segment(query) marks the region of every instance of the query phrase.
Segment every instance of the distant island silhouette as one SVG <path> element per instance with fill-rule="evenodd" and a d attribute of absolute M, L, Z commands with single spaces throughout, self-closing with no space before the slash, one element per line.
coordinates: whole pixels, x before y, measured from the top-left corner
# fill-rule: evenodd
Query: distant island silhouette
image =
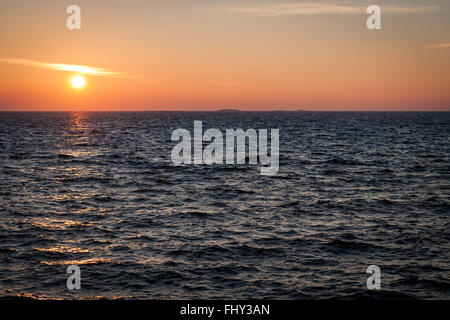
<path fill-rule="evenodd" d="M 307 110 L 302 109 L 292 110 L 274 109 L 272 110 L 264 110 L 258 111 L 261 112 L 306 112 Z M 242 112 L 242 110 L 236 109 L 219 109 L 215 111 L 218 112 Z M 257 110 L 243 110 L 246 111 L 254 111 L 258 112 Z"/>

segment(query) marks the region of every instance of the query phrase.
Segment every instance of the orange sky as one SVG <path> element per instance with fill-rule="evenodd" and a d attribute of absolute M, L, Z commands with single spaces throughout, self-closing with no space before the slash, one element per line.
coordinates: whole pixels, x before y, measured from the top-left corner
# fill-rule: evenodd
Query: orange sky
<path fill-rule="evenodd" d="M 144 1 L 140 0 L 72 1 L 43 0 L 39 1 L 3 0 L 0 17 L 0 110 L 214 110 L 222 108 L 238 108 L 244 110 L 300 109 L 317 110 L 450 110 L 450 2 L 446 0 L 338 1 L 201 0 Z M 88 85 L 76 91 L 70 84 L 70 78 L 78 72 L 61 70 L 50 64 L 83 65 L 107 71 L 102 75 L 84 75 Z M 380 4 L 382 11 L 382 30 L 367 31 L 365 8 L 370 4 Z M 82 30 L 66 29 L 66 7 L 73 3 L 80 5 L 82 13 Z"/>

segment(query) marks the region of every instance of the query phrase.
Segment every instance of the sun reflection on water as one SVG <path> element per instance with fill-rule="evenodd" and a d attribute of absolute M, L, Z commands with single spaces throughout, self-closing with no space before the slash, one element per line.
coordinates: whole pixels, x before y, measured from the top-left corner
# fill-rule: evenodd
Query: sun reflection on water
<path fill-rule="evenodd" d="M 113 263 L 113 261 L 108 259 L 102 258 L 88 258 L 90 259 L 73 260 L 53 261 L 40 261 L 40 263 L 47 265 L 53 266 L 56 265 L 86 265 L 90 264 L 109 263 Z"/>
<path fill-rule="evenodd" d="M 84 223 L 78 221 L 66 219 L 59 219 L 45 218 L 35 217 L 37 218 L 33 218 L 30 222 L 33 226 L 43 229 L 50 230 L 66 230 L 72 227 L 77 226 L 83 225 Z"/>

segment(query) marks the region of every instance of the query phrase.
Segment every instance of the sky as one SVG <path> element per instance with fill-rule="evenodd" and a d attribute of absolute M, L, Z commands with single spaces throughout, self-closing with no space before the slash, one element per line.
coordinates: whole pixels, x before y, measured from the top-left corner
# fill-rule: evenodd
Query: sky
<path fill-rule="evenodd" d="M 450 111 L 450 1 L 446 0 L 311 0 L 305 1 L 275 0 L 41 0 L 2 0 L 0 14 L 0 110 L 59 111 L 210 110 L 229 108 L 245 110 L 327 110 Z M 374 4 L 381 7 L 381 30 L 368 30 L 366 26 L 366 7 Z M 81 9 L 81 30 L 70 30 L 66 27 L 67 7 L 76 3 Z M 70 81 L 77 74 L 87 82 L 83 88 L 75 88 Z"/>

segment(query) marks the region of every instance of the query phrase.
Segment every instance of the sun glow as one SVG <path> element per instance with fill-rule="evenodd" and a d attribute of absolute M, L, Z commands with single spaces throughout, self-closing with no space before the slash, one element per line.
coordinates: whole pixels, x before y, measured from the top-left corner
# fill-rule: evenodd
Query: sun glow
<path fill-rule="evenodd" d="M 74 88 L 79 89 L 83 88 L 86 84 L 86 83 L 85 79 L 81 76 L 75 76 L 71 78 L 71 83 Z"/>

